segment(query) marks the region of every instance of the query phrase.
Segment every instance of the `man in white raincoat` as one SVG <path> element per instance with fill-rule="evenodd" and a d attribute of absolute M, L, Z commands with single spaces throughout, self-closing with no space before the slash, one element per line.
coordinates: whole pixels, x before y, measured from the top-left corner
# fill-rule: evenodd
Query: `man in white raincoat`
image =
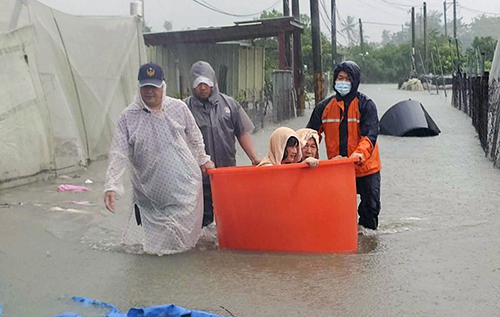
<path fill-rule="evenodd" d="M 184 102 L 165 96 L 166 87 L 161 67 L 152 63 L 141 65 L 138 76 L 139 90 L 133 103 L 128 106 L 119 117 L 109 154 L 109 164 L 106 177 L 104 200 L 107 210 L 115 212 L 115 193 L 122 195 L 124 191 L 121 179 L 128 165 L 130 169 L 133 192 L 133 201 L 134 209 L 123 234 L 122 243 L 129 245 L 142 245 L 144 252 L 161 255 L 185 251 L 195 246 L 200 234 L 203 212 L 202 171 L 215 166 L 206 153 L 202 136 L 191 113 Z"/>

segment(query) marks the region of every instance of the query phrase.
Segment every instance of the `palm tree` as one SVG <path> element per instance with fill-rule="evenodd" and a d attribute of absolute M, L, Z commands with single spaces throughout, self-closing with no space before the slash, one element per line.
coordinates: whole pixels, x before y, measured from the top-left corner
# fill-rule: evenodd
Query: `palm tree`
<path fill-rule="evenodd" d="M 358 22 L 356 22 L 354 17 L 352 16 L 347 16 L 346 20 L 341 20 L 341 25 L 342 27 L 341 32 L 345 34 L 347 36 L 348 40 L 348 45 L 351 46 L 358 45 L 359 39 Z"/>

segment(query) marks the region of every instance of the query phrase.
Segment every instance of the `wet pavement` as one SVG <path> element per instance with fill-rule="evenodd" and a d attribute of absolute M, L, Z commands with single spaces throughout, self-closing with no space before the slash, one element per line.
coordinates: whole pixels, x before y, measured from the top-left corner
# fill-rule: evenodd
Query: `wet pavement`
<path fill-rule="evenodd" d="M 117 203 L 118 214 L 107 213 L 101 201 L 106 162 L 94 162 L 87 170 L 71 174 L 64 178 L 0 191 L 0 300 L 5 316 L 53 316 L 66 311 L 75 311 L 87 316 L 102 316 L 102 311 L 84 309 L 71 302 L 72 295 L 93 297 L 114 304 L 124 312 L 134 306 L 146 306 L 172 303 L 189 308 L 227 315 L 225 308 L 237 316 L 496 316 L 500 310 L 500 235 L 497 229 L 500 225 L 500 173 L 485 156 L 470 120 L 466 115 L 450 106 L 450 97 L 422 92 L 398 91 L 395 85 L 362 85 L 360 89 L 375 101 L 379 110 L 379 117 L 396 102 L 409 98 L 420 101 L 442 131 L 438 137 L 417 138 L 379 137 L 382 165 L 382 207 L 379 230 L 359 237 L 359 251 L 353 254 L 305 254 L 271 253 L 218 250 L 209 242 L 183 254 L 162 257 L 131 253 L 118 244 L 121 232 L 129 215 L 129 199 L 127 195 Z M 260 157 L 267 153 L 268 139 L 275 127 L 269 125 L 252 136 Z M 85 193 L 58 193 L 55 188 L 62 183 L 89 186 L 93 191 Z M 307 115 L 282 124 L 295 129 L 305 126 L 311 109 L 306 110 Z M 240 150 L 238 156 L 240 165 L 248 165 L 249 161 Z M 93 184 L 84 184 L 85 179 L 93 179 Z M 74 202 L 89 201 L 84 206 Z M 320 156 L 326 157 L 322 146 Z"/>

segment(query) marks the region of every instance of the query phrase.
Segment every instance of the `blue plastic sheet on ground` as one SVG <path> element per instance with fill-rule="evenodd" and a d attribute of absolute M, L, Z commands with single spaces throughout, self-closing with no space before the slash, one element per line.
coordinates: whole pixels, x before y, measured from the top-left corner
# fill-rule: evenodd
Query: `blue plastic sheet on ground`
<path fill-rule="evenodd" d="M 104 317 L 223 317 L 223 316 L 200 311 L 186 309 L 182 307 L 170 304 L 170 305 L 153 306 L 146 308 L 131 308 L 128 313 L 122 313 L 116 306 L 90 298 L 73 296 L 72 298 L 74 302 L 81 303 L 84 307 L 94 306 L 102 308 L 108 308 L 109 312 Z M 75 313 L 69 312 L 54 316 L 57 317 L 85 317 Z"/>
<path fill-rule="evenodd" d="M 3 314 L 2 305 L 0 305 L 0 316 Z"/>

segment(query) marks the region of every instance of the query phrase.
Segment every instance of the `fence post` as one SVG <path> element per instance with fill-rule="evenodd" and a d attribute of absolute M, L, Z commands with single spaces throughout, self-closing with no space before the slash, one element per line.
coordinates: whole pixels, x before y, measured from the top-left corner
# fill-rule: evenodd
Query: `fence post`
<path fill-rule="evenodd" d="M 293 86 L 293 78 L 292 71 L 288 70 L 277 70 L 272 73 L 273 89 L 273 122 L 276 123 L 295 117 L 295 104 L 293 100 L 292 94 Z"/>

